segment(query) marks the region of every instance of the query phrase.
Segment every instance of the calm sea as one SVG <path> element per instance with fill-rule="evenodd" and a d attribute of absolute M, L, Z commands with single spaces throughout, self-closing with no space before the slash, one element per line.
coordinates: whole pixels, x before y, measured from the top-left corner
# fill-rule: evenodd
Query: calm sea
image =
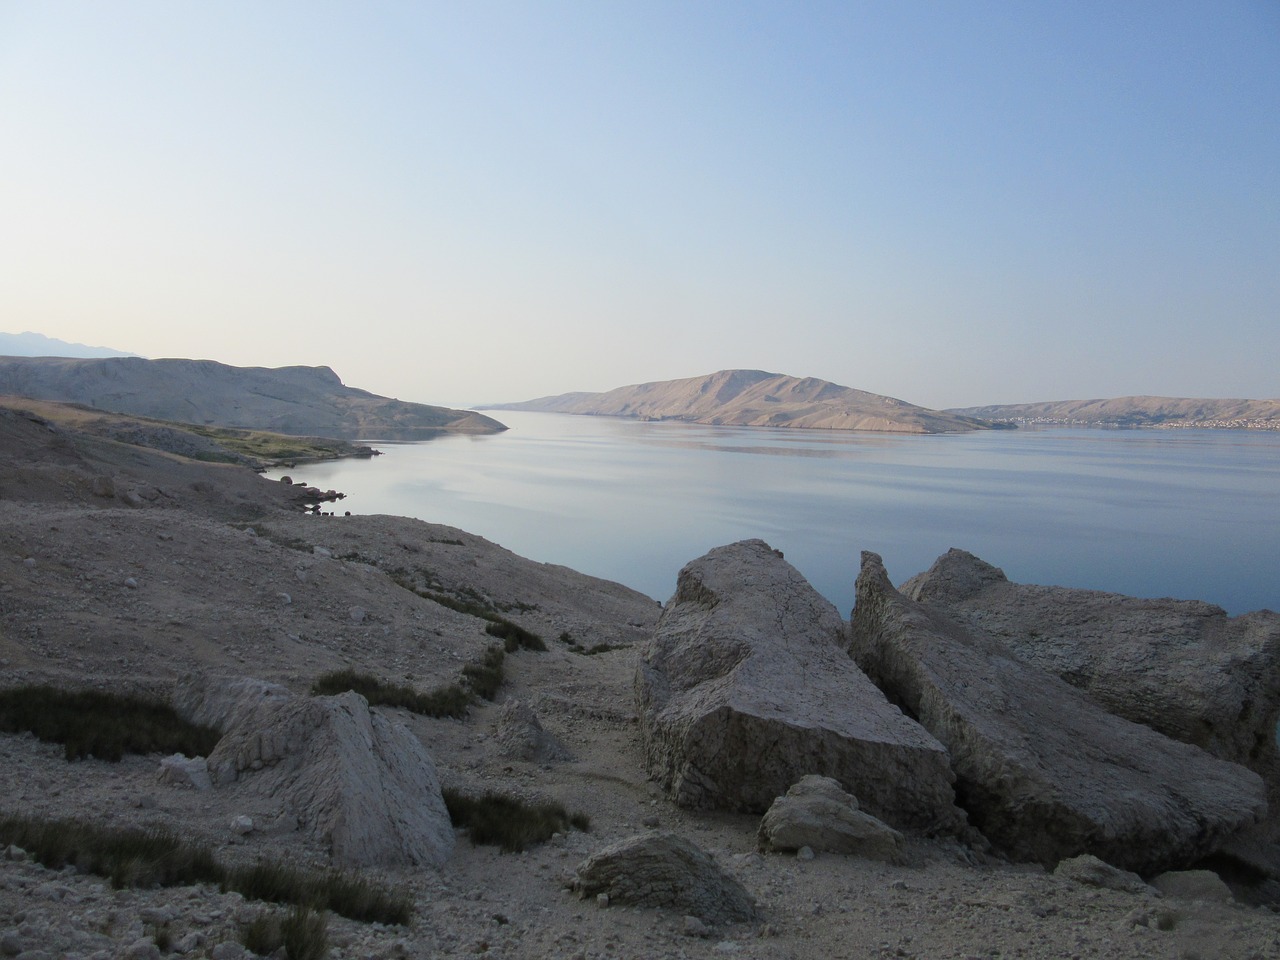
<path fill-rule="evenodd" d="M 1013 581 L 1109 590 L 1139 596 L 1205 599 L 1236 613 L 1262 608 L 1280 609 L 1280 433 L 1231 430 L 1084 430 L 1055 428 L 919 437 L 660 423 L 551 414 L 500 412 L 511 430 L 498 435 L 449 437 L 416 444 L 375 443 L 382 457 L 311 465 L 289 471 L 294 479 L 347 493 L 335 512 L 396 514 L 462 527 L 526 556 L 618 581 L 664 601 L 671 595 L 680 566 L 715 546 L 755 536 L 774 546 L 847 615 L 852 605 L 861 549 L 881 553 L 895 583 L 923 570 L 951 546 L 963 548 L 1002 568 Z"/>

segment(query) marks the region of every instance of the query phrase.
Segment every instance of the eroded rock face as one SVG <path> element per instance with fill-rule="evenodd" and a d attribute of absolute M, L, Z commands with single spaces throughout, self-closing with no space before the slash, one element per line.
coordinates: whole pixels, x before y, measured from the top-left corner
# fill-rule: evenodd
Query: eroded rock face
<path fill-rule="evenodd" d="M 290 698 L 291 694 L 281 685 L 254 678 L 222 676 L 197 673 L 184 676 L 178 682 L 174 700 L 174 709 L 182 717 L 192 723 L 209 727 L 225 732 L 241 719 L 266 703 L 280 703 Z"/>
<path fill-rule="evenodd" d="M 350 866 L 441 866 L 452 850 L 455 838 L 433 762 L 420 741 L 402 724 L 394 724 L 371 712 L 363 697 L 351 691 L 337 696 L 269 698 L 239 718 L 208 757 L 208 767 L 215 786 L 238 783 L 284 802 L 297 817 L 302 828 L 330 843 L 336 860 Z"/>
<path fill-rule="evenodd" d="M 1277 744 L 1277 725 L 1280 721 L 1280 614 L 1266 610 L 1232 618 L 1219 607 L 1200 601 L 1137 598 L 1097 591 L 1011 583 L 1001 570 L 962 550 L 953 549 L 901 587 L 903 595 L 945 612 L 947 616 L 1006 644 L 1020 657 L 1083 689 L 1110 712 L 1198 746 L 1219 757 L 1248 766 L 1268 781 L 1273 807 L 1280 798 L 1280 748 Z"/>
<path fill-rule="evenodd" d="M 675 834 L 655 832 L 625 839 L 601 849 L 577 867 L 573 888 L 581 898 L 606 894 L 609 904 L 670 908 L 712 924 L 748 922 L 758 918 L 756 904 L 740 883 L 721 869 L 711 857 L 691 842 Z"/>
<path fill-rule="evenodd" d="M 647 767 L 681 806 L 761 812 L 806 773 L 833 777 L 872 814 L 898 827 L 951 830 L 961 828 L 964 819 L 955 806 L 948 758 L 940 743 L 885 699 L 845 652 L 847 629 L 836 609 L 762 540 L 752 540 L 721 547 L 686 565 L 650 642 L 644 647 L 635 683 Z"/>
<path fill-rule="evenodd" d="M 835 780 L 811 774 L 803 778 L 774 802 L 762 819 L 759 831 L 760 849 L 767 851 L 794 851 L 807 847 L 816 852 L 847 854 L 891 862 L 898 860 L 903 840 L 902 835 L 881 821 L 860 810 L 856 798 L 845 792 Z"/>
<path fill-rule="evenodd" d="M 851 649 L 856 660 L 881 687 L 902 703 L 950 750 L 962 801 L 975 825 L 1013 857 L 1047 864 L 1088 852 L 1120 868 L 1149 873 L 1188 863 L 1213 851 L 1234 832 L 1257 821 L 1265 809 L 1265 790 L 1258 775 L 1102 710 L 1081 691 L 1021 660 L 1000 642 L 966 630 L 925 606 L 905 598 L 892 587 L 879 556 L 864 552 L 853 617 Z"/>

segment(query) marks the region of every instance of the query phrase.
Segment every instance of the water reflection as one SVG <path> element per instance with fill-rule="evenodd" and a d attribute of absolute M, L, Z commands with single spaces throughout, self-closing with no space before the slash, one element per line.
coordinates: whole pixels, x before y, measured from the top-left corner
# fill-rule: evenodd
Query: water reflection
<path fill-rule="evenodd" d="M 1236 612 L 1280 604 L 1272 572 L 1280 565 L 1280 435 L 1231 431 L 1004 431 L 942 436 L 889 436 L 643 422 L 549 414 L 504 413 L 511 430 L 498 435 L 446 437 L 420 444 L 376 444 L 386 454 L 373 460 L 318 464 L 296 472 L 318 486 L 346 491 L 345 510 L 406 515 L 462 527 L 535 559 L 560 563 L 631 585 L 661 600 L 670 596 L 679 566 L 718 544 L 759 535 L 776 547 L 846 613 L 851 606 L 860 549 L 876 550 L 898 582 L 927 567 L 948 547 L 962 547 L 1003 568 L 1013 580 L 1112 590 L 1142 596 L 1177 596 L 1210 600 Z"/>

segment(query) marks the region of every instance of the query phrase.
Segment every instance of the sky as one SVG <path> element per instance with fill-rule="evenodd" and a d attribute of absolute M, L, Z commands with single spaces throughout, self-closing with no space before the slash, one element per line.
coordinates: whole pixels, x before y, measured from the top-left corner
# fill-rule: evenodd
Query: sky
<path fill-rule="evenodd" d="M 1280 5 L 1273 0 L 907 0 L 391 2 L 0 0 L 0 327 L 156 357 L 194 357 L 247 366 L 330 365 L 348 384 L 402 399 L 461 406 L 750 368 L 825 379 L 933 407 L 1133 395 L 1280 398 Z"/>

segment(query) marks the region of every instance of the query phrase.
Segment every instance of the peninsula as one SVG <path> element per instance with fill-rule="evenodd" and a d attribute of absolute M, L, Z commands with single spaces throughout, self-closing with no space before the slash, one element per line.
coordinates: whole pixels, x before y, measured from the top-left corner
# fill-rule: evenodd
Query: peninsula
<path fill-rule="evenodd" d="M 626 386 L 602 393 L 569 393 L 516 403 L 488 405 L 482 409 L 537 411 L 709 424 L 924 434 L 959 432 L 993 428 L 997 425 L 977 418 L 920 407 L 907 402 L 810 377 L 800 378 L 757 370 L 724 370 L 704 376 Z"/>
<path fill-rule="evenodd" d="M 238 367 L 207 360 L 118 357 L 84 359 L 52 357 L 0 357 L 0 393 L 42 400 L 77 403 L 105 411 L 199 425 L 213 425 L 301 436 L 375 440 L 422 440 L 445 433 L 497 433 L 507 428 L 501 423 L 478 413 L 392 399 L 347 386 L 328 366 Z"/>
<path fill-rule="evenodd" d="M 1131 427 L 1249 429 L 1280 430 L 1280 400 L 1219 399 L 1131 396 L 1120 398 L 1041 402 L 1024 404 L 994 405 L 949 409 L 949 413 L 1016 425 L 1053 425 L 1085 427 Z"/>

